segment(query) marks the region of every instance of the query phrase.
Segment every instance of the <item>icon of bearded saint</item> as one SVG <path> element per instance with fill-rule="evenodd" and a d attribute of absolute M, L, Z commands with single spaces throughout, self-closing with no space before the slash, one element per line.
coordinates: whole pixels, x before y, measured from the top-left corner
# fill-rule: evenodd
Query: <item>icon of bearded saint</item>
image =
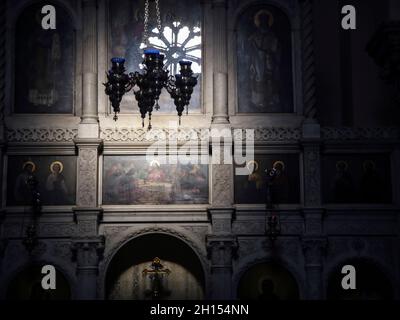
<path fill-rule="evenodd" d="M 254 23 L 256 30 L 248 39 L 250 58 L 250 80 L 252 89 L 250 99 L 254 109 L 258 112 L 279 112 L 281 109 L 281 103 L 279 94 L 280 80 L 281 47 L 278 39 L 275 35 L 271 28 L 274 23 L 274 17 L 268 10 L 259 10 L 254 16 Z"/>

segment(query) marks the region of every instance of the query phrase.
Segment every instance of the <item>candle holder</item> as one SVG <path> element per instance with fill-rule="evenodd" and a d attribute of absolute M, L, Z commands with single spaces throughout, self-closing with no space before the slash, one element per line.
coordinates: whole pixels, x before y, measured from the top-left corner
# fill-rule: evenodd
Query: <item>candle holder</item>
<path fill-rule="evenodd" d="M 135 87 L 138 88 L 134 93 L 142 119 L 142 127 L 144 127 L 144 121 L 147 113 L 149 117 L 148 131 L 152 128 L 151 123 L 151 118 L 153 109 L 159 110 L 160 108 L 158 101 L 163 88 L 167 90 L 174 101 L 179 119 L 179 125 L 181 122 L 181 117 L 185 106 L 188 114 L 188 108 L 193 90 L 197 83 L 197 77 L 194 76 L 191 67 L 191 62 L 187 61 L 180 61 L 180 74 L 175 75 L 175 77 L 168 75 L 169 72 L 164 68 L 164 55 L 160 53 L 158 49 L 145 49 L 143 62 L 144 68 L 144 73 L 137 72 L 126 74 L 124 64 L 126 59 L 122 58 L 111 58 L 112 66 L 107 75 L 107 83 L 104 83 L 105 87 L 105 92 L 109 97 L 114 113 L 114 121 L 118 119 L 117 115 L 120 111 L 120 105 L 123 95 L 131 90 Z"/>

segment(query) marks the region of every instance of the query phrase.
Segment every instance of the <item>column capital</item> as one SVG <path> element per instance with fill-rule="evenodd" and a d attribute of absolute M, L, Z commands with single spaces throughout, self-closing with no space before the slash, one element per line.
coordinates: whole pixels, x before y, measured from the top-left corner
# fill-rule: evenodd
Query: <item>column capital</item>
<path fill-rule="evenodd" d="M 322 256 L 326 249 L 327 245 L 327 239 L 324 237 L 320 237 L 304 236 L 301 243 L 306 263 L 306 267 L 322 267 Z"/>
<path fill-rule="evenodd" d="M 232 235 L 207 235 L 206 241 L 207 245 L 207 251 L 212 264 L 212 268 L 232 268 L 232 259 L 236 257 L 236 253 L 238 248 L 238 244 L 236 236 Z"/>
<path fill-rule="evenodd" d="M 97 269 L 99 260 L 101 260 L 104 251 L 105 243 L 105 236 L 98 236 L 96 237 L 85 237 L 77 238 L 73 239 L 72 243 L 71 248 L 73 255 L 73 259 L 77 261 L 78 269 Z"/>
<path fill-rule="evenodd" d="M 77 224 L 78 234 L 86 236 L 97 236 L 98 232 L 98 225 L 102 218 L 103 212 L 103 208 L 92 208 L 74 207 L 73 209 L 74 215 L 74 219 Z"/>

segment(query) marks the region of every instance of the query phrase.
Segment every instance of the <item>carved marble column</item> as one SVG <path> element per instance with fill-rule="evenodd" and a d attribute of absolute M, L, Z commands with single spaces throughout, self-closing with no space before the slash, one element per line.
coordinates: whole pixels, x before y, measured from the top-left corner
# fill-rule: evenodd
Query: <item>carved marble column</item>
<path fill-rule="evenodd" d="M 78 137 L 83 138 L 98 138 L 99 134 L 97 97 L 98 80 L 97 71 L 97 0 L 82 0 L 82 19 L 83 33 L 82 38 L 83 42 L 82 51 L 83 54 L 82 59 L 83 80 L 82 78 L 82 111 L 81 122 L 78 129 Z"/>
<path fill-rule="evenodd" d="M 212 284 L 211 293 L 211 299 L 218 300 L 228 300 L 233 298 L 232 277 L 232 261 L 237 249 L 237 242 L 235 237 L 231 235 L 209 235 L 207 238 L 207 247 L 211 263 L 211 286 Z"/>
<path fill-rule="evenodd" d="M 75 239 L 72 245 L 73 256 L 77 264 L 77 280 L 78 287 L 76 291 L 77 293 L 77 299 L 82 300 L 92 300 L 97 299 L 97 284 L 98 266 L 104 250 L 104 237 L 89 237 L 83 238 Z"/>
<path fill-rule="evenodd" d="M 311 208 L 321 208 L 322 199 L 321 192 L 321 170 L 320 147 L 320 140 L 302 140 L 303 150 L 303 159 L 304 193 L 304 207 Z"/>
<path fill-rule="evenodd" d="M 324 298 L 323 289 L 323 281 L 322 277 L 323 265 L 323 256 L 326 246 L 326 239 L 318 237 L 303 237 L 302 242 L 303 250 L 305 261 L 305 269 L 306 273 L 307 289 L 306 298 L 310 300 L 320 300 Z"/>
<path fill-rule="evenodd" d="M 212 121 L 213 124 L 229 124 L 228 107 L 228 86 L 227 41 L 227 0 L 213 0 L 212 4 L 213 6 L 213 83 L 213 103 L 214 109 Z"/>
<path fill-rule="evenodd" d="M 212 194 L 211 198 L 213 207 L 231 207 L 234 201 L 233 196 L 233 165 L 229 164 L 212 164 Z"/>
<path fill-rule="evenodd" d="M 76 139 L 75 143 L 78 149 L 77 183 L 76 204 L 78 205 L 74 208 L 75 220 L 79 231 L 79 235 L 92 236 L 96 236 L 99 221 L 101 217 L 102 211 L 98 204 L 98 151 L 101 146 L 101 139 Z"/>
<path fill-rule="evenodd" d="M 233 209 L 209 209 L 212 225 L 212 234 L 207 236 L 207 246 L 211 262 L 212 282 L 212 299 L 231 299 L 233 296 L 232 287 L 232 260 L 236 252 L 237 246 L 237 242 L 236 238 L 232 233 L 232 229 Z"/>
<path fill-rule="evenodd" d="M 313 0 L 301 0 L 302 35 L 302 48 L 303 80 L 303 101 L 304 115 L 306 119 L 305 123 L 312 123 L 316 122 L 317 107 L 316 106 L 316 87 L 315 64 L 313 20 Z"/>

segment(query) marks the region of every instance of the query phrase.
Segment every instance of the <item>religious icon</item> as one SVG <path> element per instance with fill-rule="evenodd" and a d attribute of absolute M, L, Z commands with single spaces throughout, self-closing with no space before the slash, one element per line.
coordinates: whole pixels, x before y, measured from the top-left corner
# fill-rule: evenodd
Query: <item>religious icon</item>
<path fill-rule="evenodd" d="M 62 174 L 64 167 L 63 163 L 60 161 L 55 161 L 51 163 L 49 168 L 51 173 L 47 176 L 46 185 L 47 194 L 50 204 L 61 204 L 65 203 L 68 196 L 68 190 L 66 184 L 64 175 Z"/>
<path fill-rule="evenodd" d="M 267 109 L 272 112 L 279 111 L 280 98 L 279 93 L 279 75 L 280 67 L 281 49 L 279 41 L 271 28 L 274 22 L 274 17 L 268 10 L 259 10 L 254 17 L 254 23 L 257 28 L 256 32 L 248 38 L 248 42 L 250 46 L 250 65 L 249 67 L 251 84 L 253 88 L 251 92 L 251 102 L 255 110 L 260 110 Z"/>
<path fill-rule="evenodd" d="M 271 189 L 271 197 L 273 203 L 287 203 L 289 200 L 289 181 L 286 172 L 286 166 L 282 159 L 274 162 L 272 167 L 275 169 L 275 177 L 272 184 Z"/>
<path fill-rule="evenodd" d="M 349 170 L 349 166 L 347 162 L 342 160 L 336 162 L 336 173 L 333 184 L 333 190 L 335 201 L 338 202 L 348 203 L 349 202 L 354 201 L 354 195 L 355 191 L 354 186 L 352 174 Z"/>
<path fill-rule="evenodd" d="M 186 164 L 161 164 L 155 159 L 147 162 L 144 156 L 104 156 L 103 193 L 103 204 L 157 204 L 186 203 L 190 204 L 197 203 L 208 203 L 208 166 L 204 165 Z"/>
<path fill-rule="evenodd" d="M 16 200 L 18 204 L 23 204 L 29 200 L 31 196 L 31 191 L 28 183 L 28 179 L 32 176 L 36 169 L 36 164 L 32 161 L 27 161 L 23 163 L 22 168 L 22 172 L 17 176 L 15 184 L 14 193 L 15 200 Z"/>
<path fill-rule="evenodd" d="M 265 185 L 262 174 L 260 174 L 259 169 L 260 166 L 258 162 L 254 160 L 247 162 L 246 166 L 249 171 L 249 173 L 245 186 L 245 191 L 247 195 L 249 201 L 253 202 L 257 201 L 258 198 L 263 197 L 263 195 L 265 191 L 264 189 Z"/>
<path fill-rule="evenodd" d="M 243 13 L 238 22 L 237 47 L 238 86 L 239 112 L 276 113 L 293 112 L 292 99 L 292 88 L 291 35 L 290 24 L 285 14 L 274 6 L 259 6 L 251 7 Z"/>
<path fill-rule="evenodd" d="M 378 203 L 383 201 L 384 196 L 383 191 L 384 193 L 383 181 L 377 170 L 375 161 L 370 160 L 365 160 L 362 165 L 363 169 L 363 173 L 361 179 L 361 196 L 363 202 L 372 203 Z"/>
<path fill-rule="evenodd" d="M 74 29 L 72 21 L 67 11 L 60 6 L 54 4 L 57 14 L 57 29 L 44 30 L 41 25 L 43 16 L 41 12 L 42 4 L 35 3 L 25 9 L 20 15 L 16 25 L 15 52 L 15 77 L 16 83 L 15 112 L 20 113 L 71 113 L 73 108 L 74 44 Z"/>
<path fill-rule="evenodd" d="M 166 269 L 161 262 L 160 258 L 156 257 L 152 260 L 151 269 L 144 269 L 142 273 L 144 276 L 148 276 L 151 284 L 151 289 L 146 290 L 146 295 L 151 297 L 152 300 L 156 300 L 161 299 L 171 294 L 169 290 L 168 291 L 166 279 L 171 272 L 167 267 Z"/>

